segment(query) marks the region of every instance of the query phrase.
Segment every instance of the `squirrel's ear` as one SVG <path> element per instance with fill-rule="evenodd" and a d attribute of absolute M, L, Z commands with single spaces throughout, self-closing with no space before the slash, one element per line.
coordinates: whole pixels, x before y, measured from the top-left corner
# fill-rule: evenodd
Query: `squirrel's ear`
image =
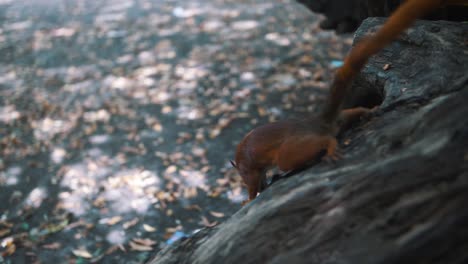
<path fill-rule="evenodd" d="M 233 160 L 230 160 L 231 165 L 235 168 L 237 168 L 237 166 Z"/>

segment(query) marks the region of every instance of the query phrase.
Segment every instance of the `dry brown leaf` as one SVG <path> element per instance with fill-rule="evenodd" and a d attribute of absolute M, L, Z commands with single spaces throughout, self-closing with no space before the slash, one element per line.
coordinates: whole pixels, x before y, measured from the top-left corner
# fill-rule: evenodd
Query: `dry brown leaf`
<path fill-rule="evenodd" d="M 156 132 L 161 132 L 163 130 L 163 126 L 161 124 L 157 123 L 152 126 L 153 130 L 158 131 Z"/>
<path fill-rule="evenodd" d="M 197 131 L 195 138 L 197 141 L 204 141 L 205 138 L 204 133 L 202 130 L 198 130 L 200 131 Z"/>
<path fill-rule="evenodd" d="M 167 114 L 171 112 L 172 110 L 173 109 L 169 106 L 164 106 L 161 111 L 163 114 Z"/>
<path fill-rule="evenodd" d="M 171 153 L 169 156 L 170 160 L 174 161 L 174 162 L 179 160 L 183 158 L 185 154 L 184 152 L 173 152 L 175 153 Z"/>
<path fill-rule="evenodd" d="M 62 230 L 67 227 L 69 221 L 65 220 L 58 223 L 50 223 L 43 227 L 50 233 L 53 233 L 58 232 Z"/>
<path fill-rule="evenodd" d="M 228 126 L 233 119 L 231 118 L 220 118 L 218 122 L 218 125 L 217 126 L 221 129 L 222 129 Z"/>
<path fill-rule="evenodd" d="M 229 179 L 225 178 L 221 178 L 216 180 L 217 184 L 223 186 L 228 184 L 229 183 Z"/>
<path fill-rule="evenodd" d="M 206 149 L 199 147 L 193 147 L 192 150 L 192 154 L 198 157 L 200 157 L 205 156 L 206 152 Z"/>
<path fill-rule="evenodd" d="M 122 217 L 120 216 L 113 216 L 115 217 L 108 218 L 104 218 L 99 221 L 99 223 L 104 224 L 110 225 L 114 225 L 121 221 L 122 219 Z"/>
<path fill-rule="evenodd" d="M 138 223 L 139 219 L 137 218 L 133 218 L 133 219 L 124 223 L 123 224 L 123 228 L 126 229 L 130 228 L 130 227 L 134 226 Z"/>
<path fill-rule="evenodd" d="M 218 128 L 216 128 L 210 131 L 210 135 L 209 135 L 212 139 L 217 137 L 221 132 L 222 131 Z"/>
<path fill-rule="evenodd" d="M 136 243 L 137 243 L 141 245 L 148 246 L 152 246 L 156 244 L 157 242 L 153 240 L 146 238 L 145 239 L 139 238 L 133 238 L 135 239 L 131 239 Z"/>
<path fill-rule="evenodd" d="M 196 197 L 198 193 L 196 187 L 189 187 L 184 189 L 184 198 L 188 199 Z"/>
<path fill-rule="evenodd" d="M 225 216 L 225 214 L 221 212 L 210 211 L 210 214 L 214 216 L 214 217 L 221 218 Z"/>
<path fill-rule="evenodd" d="M 220 189 L 216 189 L 211 191 L 208 193 L 208 196 L 214 198 L 218 197 L 223 193 L 218 190 Z"/>
<path fill-rule="evenodd" d="M 258 107 L 257 112 L 258 110 L 258 114 L 261 116 L 263 116 L 267 115 L 267 111 L 262 107 Z"/>
<path fill-rule="evenodd" d="M 98 208 L 102 208 L 106 206 L 105 205 L 106 201 L 104 197 L 98 197 L 93 201 L 93 205 Z"/>
<path fill-rule="evenodd" d="M 86 226 L 86 228 L 92 228 L 88 226 L 93 224 L 89 223 L 86 223 L 83 219 L 79 219 L 81 220 L 71 223 L 64 228 L 65 230 L 69 230 L 74 228 L 77 227 L 82 226 Z"/>
<path fill-rule="evenodd" d="M 174 165 L 172 165 L 168 167 L 165 171 L 165 173 L 169 174 L 173 173 L 177 171 L 177 167 Z"/>
<path fill-rule="evenodd" d="M 51 250 L 59 249 L 61 247 L 61 243 L 57 242 L 53 242 L 55 243 L 46 244 L 42 246 L 43 248 Z"/>
<path fill-rule="evenodd" d="M 8 245 L 6 249 L 2 252 L 1 251 L 1 256 L 5 257 L 8 256 L 9 256 L 15 253 L 16 249 L 16 245 L 12 243 L 13 244 Z"/>
<path fill-rule="evenodd" d="M 0 220 L 0 225 L 3 226 L 10 228 L 13 227 L 13 223 L 8 222 L 3 220 Z"/>
<path fill-rule="evenodd" d="M 110 218 L 107 224 L 109 225 L 113 225 L 121 221 L 122 219 L 122 217 L 120 216 L 115 216 L 111 218 Z"/>
<path fill-rule="evenodd" d="M 0 229 L 0 237 L 2 237 L 10 233 L 12 231 L 9 229 Z"/>
<path fill-rule="evenodd" d="M 211 171 L 211 167 L 209 166 L 205 166 L 201 168 L 200 171 L 204 173 L 207 173 L 210 169 Z"/>
<path fill-rule="evenodd" d="M 155 232 L 157 229 L 154 227 L 147 224 L 143 224 L 143 229 L 148 232 Z"/>
<path fill-rule="evenodd" d="M 88 258 L 88 259 L 93 257 L 91 253 L 90 253 L 85 249 L 78 249 L 76 250 L 72 250 L 72 252 L 75 256 L 84 258 Z"/>
<path fill-rule="evenodd" d="M 129 242 L 130 248 L 131 250 L 136 251 L 150 251 L 154 249 L 150 246 L 141 245 L 136 243 L 132 241 Z"/>

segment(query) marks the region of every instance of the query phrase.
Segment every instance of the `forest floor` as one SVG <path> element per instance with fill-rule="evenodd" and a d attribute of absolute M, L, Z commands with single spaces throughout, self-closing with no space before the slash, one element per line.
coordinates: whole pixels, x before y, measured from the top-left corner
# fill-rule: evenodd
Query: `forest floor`
<path fill-rule="evenodd" d="M 351 42 L 350 36 L 340 36 L 318 29 L 319 17 L 293 1 L 167 0 L 28 0 L 24 1 L 0 0 L 0 200 L 0 263 L 142 263 L 164 246 L 205 226 L 212 226 L 235 213 L 246 196 L 241 179 L 230 165 L 236 145 L 248 131 L 257 125 L 279 119 L 308 115 L 315 112 L 325 96 L 332 72 L 340 63 Z"/>

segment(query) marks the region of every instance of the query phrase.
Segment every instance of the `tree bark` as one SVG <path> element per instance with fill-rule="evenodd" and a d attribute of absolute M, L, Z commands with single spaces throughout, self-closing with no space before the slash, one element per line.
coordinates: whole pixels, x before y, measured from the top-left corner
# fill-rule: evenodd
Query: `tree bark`
<path fill-rule="evenodd" d="M 192 236 L 162 250 L 150 263 L 337 263 L 467 263 L 468 259 L 468 132 L 468 63 L 467 40 L 468 24 L 449 22 L 419 22 L 398 40 L 371 59 L 352 87 L 356 93 L 380 95 L 382 103 L 376 115 L 347 131 L 339 138 L 344 158 L 333 165 L 321 163 L 301 173 L 276 182 L 225 222 L 213 228 L 205 228 Z M 357 40 L 376 29 L 385 20 L 373 18 L 366 20 L 357 32 Z"/>

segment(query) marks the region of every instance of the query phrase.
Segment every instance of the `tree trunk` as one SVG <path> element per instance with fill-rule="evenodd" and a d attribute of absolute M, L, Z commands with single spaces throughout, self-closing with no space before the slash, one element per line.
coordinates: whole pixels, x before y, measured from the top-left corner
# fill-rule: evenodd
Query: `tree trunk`
<path fill-rule="evenodd" d="M 380 95 L 383 101 L 376 115 L 343 134 L 339 139 L 344 158 L 333 165 L 321 163 L 303 172 L 276 182 L 225 222 L 213 228 L 207 228 L 162 250 L 150 263 L 154 264 L 169 263 L 337 263 L 468 263 L 468 131 L 468 63 L 467 40 L 468 24 L 449 22 L 419 22 L 400 38 L 371 59 L 352 87 L 356 93 Z M 366 20 L 357 32 L 357 40 L 377 28 L 385 20 L 373 18 Z"/>

